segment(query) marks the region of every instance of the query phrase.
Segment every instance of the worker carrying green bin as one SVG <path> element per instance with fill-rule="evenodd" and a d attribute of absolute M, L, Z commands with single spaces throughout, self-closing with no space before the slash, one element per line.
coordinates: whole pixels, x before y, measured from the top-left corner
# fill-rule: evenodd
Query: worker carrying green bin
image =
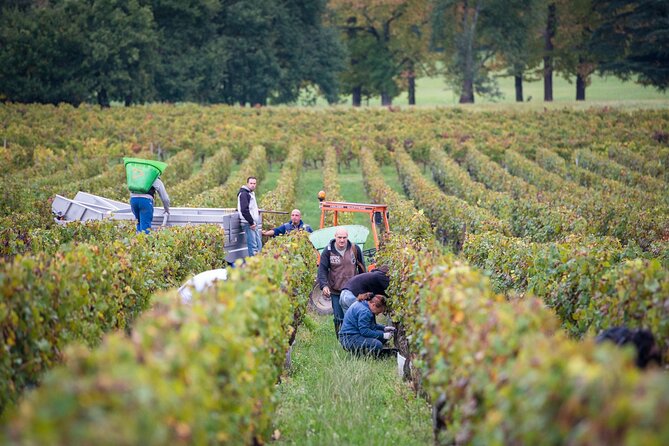
<path fill-rule="evenodd" d="M 158 192 L 163 204 L 165 215 L 169 216 L 169 209 L 170 201 L 164 185 L 160 179 L 160 176 L 168 165 L 160 161 L 123 157 L 125 167 L 127 184 L 130 192 L 130 204 L 133 214 L 137 220 L 137 232 L 144 232 L 149 233 L 154 212 L 154 203 L 156 190 Z"/>

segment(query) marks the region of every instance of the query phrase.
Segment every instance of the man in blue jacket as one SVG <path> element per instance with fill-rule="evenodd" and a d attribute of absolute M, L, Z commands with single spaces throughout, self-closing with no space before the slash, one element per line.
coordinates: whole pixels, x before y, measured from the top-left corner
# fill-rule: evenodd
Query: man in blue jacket
<path fill-rule="evenodd" d="M 291 213 L 291 220 L 288 222 L 276 228 L 261 232 L 263 235 L 272 237 L 289 233 L 294 230 L 305 230 L 309 233 L 313 232 L 312 228 L 308 225 L 304 224 L 301 218 L 301 213 L 299 209 L 293 209 Z"/>
<path fill-rule="evenodd" d="M 386 342 L 393 337 L 395 328 L 391 326 L 384 326 L 376 323 L 376 316 L 386 310 L 386 302 L 383 295 L 378 294 L 368 298 L 361 294 L 346 314 L 340 331 L 339 338 L 342 347 L 347 351 L 364 354 L 370 354 L 374 356 L 381 356 L 384 354 L 393 354 L 397 352 L 397 349 L 384 349 L 383 347 Z"/>

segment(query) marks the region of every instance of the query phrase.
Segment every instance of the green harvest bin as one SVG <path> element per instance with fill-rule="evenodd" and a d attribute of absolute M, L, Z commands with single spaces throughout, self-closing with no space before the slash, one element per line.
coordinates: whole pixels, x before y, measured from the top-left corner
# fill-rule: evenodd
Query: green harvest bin
<path fill-rule="evenodd" d="M 166 163 L 160 161 L 123 157 L 125 168 L 128 188 L 131 192 L 142 193 L 148 192 L 154 182 L 167 166 Z"/>

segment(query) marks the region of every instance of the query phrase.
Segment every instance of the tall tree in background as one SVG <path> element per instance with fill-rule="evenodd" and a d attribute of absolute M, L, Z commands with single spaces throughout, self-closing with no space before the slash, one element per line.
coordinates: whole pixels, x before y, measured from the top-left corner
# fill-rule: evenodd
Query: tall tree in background
<path fill-rule="evenodd" d="M 84 34 L 81 30 L 81 22 L 75 17 L 71 17 L 64 8 L 39 7 L 18 9 L 12 5 L 1 10 L 3 24 L 0 28 L 0 97 L 14 101 L 25 102 L 42 102 L 55 104 L 66 102 L 77 105 L 89 99 L 92 85 L 85 72 L 84 64 L 86 43 Z"/>
<path fill-rule="evenodd" d="M 329 102 L 337 101 L 339 93 L 338 77 L 340 72 L 344 70 L 345 49 L 338 35 L 336 28 L 325 26 L 323 20 L 326 10 L 327 0 L 313 0 L 306 2 L 299 0 L 283 0 L 278 3 L 282 5 L 280 18 L 274 26 L 277 33 L 276 47 L 280 68 L 279 86 L 272 96 L 272 100 L 279 103 L 295 101 L 303 87 L 316 87 Z"/>
<path fill-rule="evenodd" d="M 327 0 L 304 1 L 288 0 L 0 0 L 3 22 L 0 32 L 0 99 L 31 102 L 70 102 L 95 101 L 104 107 L 117 100 L 128 104 L 150 100 L 241 103 L 293 102 L 305 87 L 316 87 L 331 101 L 338 97 L 337 74 L 343 67 L 344 52 L 335 30 L 324 27 L 321 22 Z"/>
<path fill-rule="evenodd" d="M 266 104 L 271 91 L 279 79 L 281 70 L 276 49 L 276 41 L 277 35 L 274 31 L 274 23 L 279 14 L 279 4 L 275 1 L 253 0 L 230 2 L 223 8 L 221 22 L 225 37 L 225 45 L 229 52 L 229 57 L 225 69 L 227 74 L 223 84 L 223 101 L 229 104 L 238 103 L 242 105 L 249 104 Z"/>
<path fill-rule="evenodd" d="M 547 6 L 546 23 L 543 34 L 544 40 L 543 70 L 544 86 L 544 101 L 549 102 L 553 102 L 553 84 L 554 62 L 554 40 L 556 35 L 557 21 L 556 11 L 557 7 L 555 1 L 550 1 Z"/>
<path fill-rule="evenodd" d="M 407 89 L 408 105 L 416 105 L 416 78 L 435 74 L 436 55 L 430 51 L 431 33 L 430 26 L 433 4 L 429 1 L 412 2 L 409 9 L 398 21 L 398 37 L 393 41 L 393 46 L 397 52 L 397 57 L 402 70 L 401 75 L 402 87 Z"/>
<path fill-rule="evenodd" d="M 221 2 L 214 0 L 205 1 L 195 0 L 152 0 L 152 9 L 157 30 L 157 36 L 160 42 L 158 50 L 159 59 L 156 65 L 155 85 L 159 97 L 163 100 L 174 102 L 184 101 L 209 102 L 222 101 L 223 94 L 222 87 L 226 74 L 226 65 L 230 56 L 226 47 L 219 15 L 222 10 Z"/>
<path fill-rule="evenodd" d="M 500 68 L 497 58 L 499 50 L 498 41 L 501 28 L 512 29 L 516 15 L 512 8 L 520 6 L 518 2 L 509 3 L 503 0 L 435 0 L 437 14 L 434 19 L 435 33 L 443 38 L 443 49 L 446 79 L 460 94 L 459 103 L 473 103 L 475 93 L 497 99 L 501 95 L 492 73 Z"/>
<path fill-rule="evenodd" d="M 427 25 L 429 18 L 430 4 L 429 0 L 330 0 L 329 5 L 332 12 L 331 21 L 341 29 L 350 55 L 349 67 L 342 76 L 343 83 L 352 91 L 354 106 L 360 106 L 362 96 L 381 95 L 382 105 L 391 105 L 393 98 L 399 94 L 402 83 L 407 83 L 407 88 L 415 86 L 415 75 L 417 71 L 426 70 L 429 65 L 428 48 L 429 35 Z M 415 98 L 415 90 L 408 96 Z"/>
<path fill-rule="evenodd" d="M 597 27 L 600 19 L 599 15 L 593 10 L 591 0 L 556 0 L 556 6 L 557 26 L 554 44 L 555 70 L 561 73 L 567 80 L 576 79 L 576 100 L 580 101 L 585 100 L 586 87 L 590 84 L 590 78 L 597 66 L 588 47 L 593 30 Z"/>
<path fill-rule="evenodd" d="M 100 105 L 109 107 L 109 98 L 121 100 L 127 105 L 137 102 L 144 102 L 154 98 L 154 69 L 157 59 L 156 49 L 157 41 L 151 8 L 140 5 L 137 0 L 88 0 L 83 2 L 83 14 L 87 25 L 86 36 L 89 43 L 84 63 L 88 70 Z"/>
<path fill-rule="evenodd" d="M 590 48 L 600 62 L 600 70 L 605 73 L 612 73 L 626 80 L 638 75 L 638 81 L 645 85 L 651 85 L 664 92 L 669 86 L 669 3 L 665 0 L 647 0 L 633 1 L 611 0 L 593 0 L 594 8 L 602 17 L 602 21 L 593 32 Z"/>
<path fill-rule="evenodd" d="M 490 9 L 486 11 L 487 15 L 486 21 L 490 23 L 490 38 L 496 49 L 496 58 L 500 60 L 500 69 L 505 69 L 509 75 L 514 77 L 515 98 L 517 102 L 523 102 L 523 79 L 537 80 L 534 70 L 540 64 L 543 53 L 543 47 L 541 37 L 545 22 L 546 0 L 508 0 L 505 8 Z"/>
<path fill-rule="evenodd" d="M 225 66 L 226 75 L 222 84 L 223 90 L 222 101 L 228 103 L 251 104 L 283 103 L 295 101 L 302 90 L 308 87 L 316 87 L 330 101 L 335 101 L 338 95 L 338 74 L 343 68 L 344 51 L 334 30 L 323 25 L 322 18 L 325 12 L 326 0 L 303 2 L 292 0 L 241 0 L 225 2 L 220 15 L 220 23 L 228 56 Z"/>
<path fill-rule="evenodd" d="M 137 0 L 72 0 L 49 4 L 40 2 L 24 9 L 10 7 L 3 10 L 3 19 L 8 19 L 0 31 L 0 91 L 11 100 L 30 102 L 68 102 L 76 105 L 84 101 L 94 100 L 107 107 L 112 99 L 128 103 L 152 99 L 153 89 L 152 67 L 155 60 L 155 40 L 151 8 L 140 6 Z"/>

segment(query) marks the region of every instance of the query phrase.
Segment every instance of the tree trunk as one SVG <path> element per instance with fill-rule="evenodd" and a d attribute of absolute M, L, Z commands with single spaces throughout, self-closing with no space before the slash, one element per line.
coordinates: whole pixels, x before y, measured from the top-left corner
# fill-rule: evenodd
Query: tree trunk
<path fill-rule="evenodd" d="M 464 5 L 463 24 L 463 30 L 466 30 L 466 41 L 463 50 L 464 68 L 464 77 L 462 85 L 461 95 L 459 101 L 461 103 L 474 103 L 474 79 L 475 75 L 474 56 L 474 45 L 478 16 L 480 8 L 479 2 L 474 9 L 471 19 L 471 23 L 467 25 L 468 11 L 469 7 L 466 1 Z"/>
<path fill-rule="evenodd" d="M 548 14 L 546 26 L 544 33 L 545 42 L 544 51 L 544 56 L 543 60 L 544 64 L 544 101 L 550 102 L 553 101 L 553 64 L 552 55 L 554 47 L 553 46 L 553 38 L 555 37 L 556 27 L 556 3 L 552 3 L 548 5 Z"/>
<path fill-rule="evenodd" d="M 408 105 L 416 105 L 415 90 L 416 86 L 415 81 L 415 72 L 413 69 L 413 63 L 411 63 L 409 68 L 407 77 L 408 77 Z"/>
<path fill-rule="evenodd" d="M 523 81 L 522 74 L 520 75 L 516 75 L 515 78 L 515 84 L 516 102 L 523 102 Z"/>
<path fill-rule="evenodd" d="M 392 97 L 385 91 L 381 93 L 381 96 L 382 106 L 391 106 L 392 104 Z"/>
<path fill-rule="evenodd" d="M 101 88 L 97 96 L 98 104 L 102 107 L 106 108 L 110 107 L 110 104 L 106 89 L 105 88 Z"/>
<path fill-rule="evenodd" d="M 581 74 L 577 74 L 576 85 L 576 100 L 579 101 L 585 101 L 586 83 L 585 79 Z"/>
<path fill-rule="evenodd" d="M 473 80 L 471 77 L 467 77 L 467 78 L 463 80 L 461 96 L 460 95 L 459 103 L 474 103 Z"/>
<path fill-rule="evenodd" d="M 362 94 L 362 90 L 361 86 L 357 86 L 353 88 L 352 93 L 352 106 L 356 107 L 360 107 L 361 106 Z"/>

